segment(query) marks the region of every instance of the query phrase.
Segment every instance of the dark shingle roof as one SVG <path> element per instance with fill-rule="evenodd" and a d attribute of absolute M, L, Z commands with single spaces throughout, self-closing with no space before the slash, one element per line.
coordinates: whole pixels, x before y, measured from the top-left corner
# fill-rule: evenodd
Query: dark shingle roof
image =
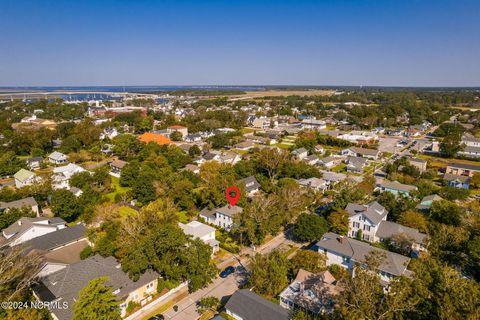
<path fill-rule="evenodd" d="M 31 247 L 32 249 L 45 250 L 51 250 L 69 243 L 80 239 L 85 238 L 85 233 L 86 229 L 81 223 L 72 227 L 68 227 L 44 235 L 39 237 L 34 238 L 25 243 L 25 245 Z"/>
<path fill-rule="evenodd" d="M 316 245 L 320 250 L 325 249 L 343 256 L 349 257 L 355 261 L 364 263 L 368 254 L 373 251 L 380 252 L 385 254 L 385 259 L 379 267 L 379 270 L 384 271 L 396 276 L 404 274 L 408 271 L 406 268 L 410 260 L 411 259 L 402 255 L 371 246 L 367 243 L 335 234 L 335 233 L 328 232 L 323 237 Z"/>
<path fill-rule="evenodd" d="M 235 292 L 224 307 L 231 312 L 239 316 L 244 320 L 285 320 L 289 319 L 289 311 L 246 289 L 242 289 Z"/>
<path fill-rule="evenodd" d="M 349 214 L 350 216 L 354 216 L 361 213 L 366 216 L 369 220 L 375 224 L 378 224 L 388 213 L 388 211 L 376 201 L 375 201 L 365 205 L 357 204 L 353 203 L 349 203 L 345 209 Z"/>
<path fill-rule="evenodd" d="M 109 277 L 105 285 L 112 287 L 112 291 L 119 290 L 116 296 L 121 299 L 125 297 L 134 290 L 141 287 L 159 277 L 159 274 L 150 270 L 141 275 L 138 281 L 134 282 L 122 270 L 117 260 L 111 256 L 106 258 L 96 255 L 70 265 L 41 279 L 44 288 L 39 287 L 44 290 L 35 291 L 42 301 L 48 301 L 53 296 L 60 301 L 60 306 L 63 301 L 68 302 L 68 308 L 65 309 L 61 308 L 50 310 L 60 319 L 70 319 L 72 315 L 74 302 L 78 297 L 79 291 L 87 285 L 90 280 L 105 276 Z"/>
<path fill-rule="evenodd" d="M 223 207 L 215 209 L 214 211 L 230 217 L 233 218 L 237 213 L 241 213 L 243 210 L 243 208 L 238 206 L 225 205 Z"/>
<path fill-rule="evenodd" d="M 34 225 L 49 226 L 55 226 L 64 225 L 66 222 L 62 219 L 58 217 L 49 218 L 41 217 L 30 218 L 28 217 L 22 217 L 14 223 L 7 228 L 3 229 L 3 233 L 7 235 L 12 235 L 14 234 L 19 235 L 29 229 Z M 12 240 L 12 238 L 8 240 Z"/>
<path fill-rule="evenodd" d="M 408 227 L 389 221 L 382 221 L 379 226 L 376 235 L 381 238 L 384 239 L 392 238 L 394 235 L 403 234 L 409 235 L 407 236 L 412 239 L 417 243 L 422 244 L 426 244 L 427 235 L 420 232 L 416 229 Z"/>
<path fill-rule="evenodd" d="M 246 191 L 249 192 L 250 192 L 261 187 L 259 183 L 255 177 L 254 176 L 250 176 L 246 178 L 239 180 L 243 183 L 244 183 Z"/>
<path fill-rule="evenodd" d="M 38 206 L 38 204 L 34 198 L 32 197 L 28 197 L 22 199 L 9 202 L 0 202 L 0 210 L 3 209 L 8 209 L 15 208 L 20 209 L 25 207 L 30 208 L 34 206 Z"/>
<path fill-rule="evenodd" d="M 447 181 L 459 181 L 463 183 L 467 183 L 470 181 L 470 177 L 468 176 L 457 175 L 445 173 L 443 179 Z"/>

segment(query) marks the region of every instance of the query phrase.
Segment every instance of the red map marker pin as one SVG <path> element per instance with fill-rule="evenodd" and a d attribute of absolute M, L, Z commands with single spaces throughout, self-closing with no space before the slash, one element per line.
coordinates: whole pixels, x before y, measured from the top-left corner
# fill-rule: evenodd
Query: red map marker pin
<path fill-rule="evenodd" d="M 235 206 L 235 205 L 238 201 L 240 197 L 240 191 L 236 186 L 232 186 L 226 189 L 226 197 L 231 206 Z M 234 196 L 231 195 L 232 192 L 234 192 Z"/>

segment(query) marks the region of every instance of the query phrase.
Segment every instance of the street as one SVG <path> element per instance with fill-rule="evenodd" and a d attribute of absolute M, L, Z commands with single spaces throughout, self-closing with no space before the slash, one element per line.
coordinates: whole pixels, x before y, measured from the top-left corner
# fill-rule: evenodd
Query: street
<path fill-rule="evenodd" d="M 241 255 L 243 256 L 240 260 L 237 255 L 234 255 L 216 266 L 221 270 L 230 265 L 235 266 L 237 272 L 225 278 L 217 277 L 210 285 L 189 295 L 185 298 L 177 303 L 178 309 L 176 312 L 171 308 L 164 312 L 165 319 L 188 320 L 196 319 L 201 315 L 196 312 L 196 302 L 203 297 L 214 296 L 224 302 L 247 280 L 247 271 L 243 268 L 248 262 L 249 258 L 254 252 L 252 248 L 243 248 Z M 300 244 L 294 242 L 286 237 L 285 234 L 290 232 L 290 230 L 279 234 L 255 250 L 255 252 L 266 254 L 277 248 L 293 245 L 300 246 Z M 142 313 L 139 319 L 147 315 Z"/>

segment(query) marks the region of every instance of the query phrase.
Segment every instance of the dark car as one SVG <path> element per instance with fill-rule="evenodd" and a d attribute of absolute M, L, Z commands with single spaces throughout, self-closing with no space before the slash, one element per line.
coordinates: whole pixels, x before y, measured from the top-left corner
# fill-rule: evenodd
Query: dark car
<path fill-rule="evenodd" d="M 162 314 L 158 314 L 156 315 L 155 315 L 149 318 L 148 320 L 164 320 L 165 318 Z"/>
<path fill-rule="evenodd" d="M 220 275 L 221 278 L 225 278 L 229 276 L 229 275 L 234 273 L 235 272 L 235 268 L 233 266 L 229 266 L 225 268 L 220 274 Z"/>

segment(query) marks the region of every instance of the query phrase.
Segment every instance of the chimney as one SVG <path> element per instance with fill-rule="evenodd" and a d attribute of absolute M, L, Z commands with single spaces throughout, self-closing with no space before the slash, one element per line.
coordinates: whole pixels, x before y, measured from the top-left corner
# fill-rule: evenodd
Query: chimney
<path fill-rule="evenodd" d="M 22 225 L 22 221 L 20 219 L 18 222 L 19 227 L 20 226 Z"/>
<path fill-rule="evenodd" d="M 346 241 L 344 236 L 340 236 L 338 239 L 341 244 L 344 244 L 345 242 Z"/>
<path fill-rule="evenodd" d="M 364 212 L 368 211 L 368 205 L 363 205 L 363 210 Z"/>

